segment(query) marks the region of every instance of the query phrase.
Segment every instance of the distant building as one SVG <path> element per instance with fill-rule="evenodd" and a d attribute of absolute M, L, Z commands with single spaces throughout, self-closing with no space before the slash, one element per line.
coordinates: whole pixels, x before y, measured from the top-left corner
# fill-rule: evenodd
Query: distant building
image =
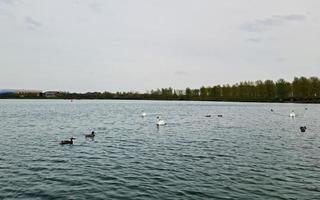
<path fill-rule="evenodd" d="M 60 93 L 59 91 L 47 91 L 43 93 L 43 96 L 49 98 L 53 98 L 57 97 Z"/>

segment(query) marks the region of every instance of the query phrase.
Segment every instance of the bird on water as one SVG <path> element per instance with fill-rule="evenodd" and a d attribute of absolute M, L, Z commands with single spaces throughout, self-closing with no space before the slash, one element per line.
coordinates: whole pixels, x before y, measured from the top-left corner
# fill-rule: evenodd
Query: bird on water
<path fill-rule="evenodd" d="M 95 136 L 95 132 L 93 131 L 92 130 L 91 134 L 86 134 L 85 137 L 88 138 L 94 138 Z"/>
<path fill-rule="evenodd" d="M 168 124 L 163 120 L 162 121 L 158 115 L 157 120 L 157 124 L 156 122 L 157 127 Z"/>
<path fill-rule="evenodd" d="M 147 115 L 142 109 L 141 117 L 145 117 Z"/>
<path fill-rule="evenodd" d="M 76 138 L 71 137 L 70 140 L 62 140 L 60 143 L 60 145 L 64 145 L 68 144 L 73 145 L 73 140 Z"/>
<path fill-rule="evenodd" d="M 296 116 L 295 112 L 293 111 L 292 111 L 289 116 L 292 118 L 295 118 Z"/>
<path fill-rule="evenodd" d="M 307 126 L 301 126 L 300 129 L 301 132 L 305 132 L 307 128 L 305 127 Z"/>

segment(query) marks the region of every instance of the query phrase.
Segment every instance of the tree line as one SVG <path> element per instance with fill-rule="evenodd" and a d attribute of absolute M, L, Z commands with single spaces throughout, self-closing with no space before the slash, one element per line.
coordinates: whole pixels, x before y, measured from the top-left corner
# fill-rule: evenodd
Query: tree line
<path fill-rule="evenodd" d="M 198 89 L 186 88 L 183 92 L 174 90 L 170 88 L 159 89 L 155 91 L 151 91 L 150 97 L 156 99 L 165 99 L 188 100 L 218 101 L 224 101 L 269 102 L 320 102 L 320 79 L 317 77 L 312 77 L 308 78 L 304 77 L 295 77 L 293 81 L 289 82 L 283 79 L 280 79 L 276 81 L 268 80 L 263 81 L 259 80 L 254 82 L 248 81 L 242 82 L 232 85 L 227 84 L 223 85 L 218 85 L 206 87 L 204 86 Z"/>
<path fill-rule="evenodd" d="M 211 101 L 234 101 L 257 102 L 309 102 L 320 103 L 320 79 L 317 77 L 301 77 L 295 77 L 293 81 L 289 82 L 283 79 L 280 79 L 276 81 L 268 80 L 263 81 L 259 80 L 254 82 L 246 81 L 231 85 L 227 84 L 223 85 L 219 85 L 197 88 L 196 89 L 188 88 L 181 90 L 174 89 L 170 87 L 153 90 L 145 93 L 131 92 L 118 92 L 114 93 L 108 92 L 99 92 L 77 93 L 61 92 L 54 98 L 61 99 L 124 99 L 159 100 L 188 100 Z M 46 98 L 42 96 L 38 96 L 26 95 L 22 97 L 15 94 L 6 94 L 4 95 L 0 95 L 0 98 Z"/>

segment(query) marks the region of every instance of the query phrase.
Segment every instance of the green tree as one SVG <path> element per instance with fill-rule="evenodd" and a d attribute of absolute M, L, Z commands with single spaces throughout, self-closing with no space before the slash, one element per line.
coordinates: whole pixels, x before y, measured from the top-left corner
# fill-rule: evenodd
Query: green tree
<path fill-rule="evenodd" d="M 279 100 L 282 101 L 291 97 L 291 92 L 292 88 L 291 90 L 291 84 L 283 79 L 279 79 L 276 83 L 276 95 Z"/>
<path fill-rule="evenodd" d="M 200 94 L 201 100 L 206 100 L 208 96 L 208 92 L 207 87 L 206 89 L 203 85 L 200 89 Z"/>
<path fill-rule="evenodd" d="M 306 77 L 299 77 L 301 78 L 295 77 L 293 82 L 292 85 L 293 92 L 293 96 L 298 99 L 306 98 L 310 96 L 311 96 L 310 89 L 311 88 L 310 85 L 311 85 L 309 81 Z"/>
<path fill-rule="evenodd" d="M 319 99 L 320 95 L 320 81 L 318 77 L 311 77 L 309 78 L 310 86 L 310 90 L 309 88 L 310 94 L 310 96 L 316 98 L 318 97 Z"/>
<path fill-rule="evenodd" d="M 186 99 L 189 99 L 187 100 L 191 99 L 192 95 L 192 92 L 190 88 L 186 88 Z"/>
<path fill-rule="evenodd" d="M 266 93 L 266 99 L 264 100 L 271 100 L 276 98 L 276 88 L 274 82 L 271 80 L 267 80 L 264 82 Z"/>

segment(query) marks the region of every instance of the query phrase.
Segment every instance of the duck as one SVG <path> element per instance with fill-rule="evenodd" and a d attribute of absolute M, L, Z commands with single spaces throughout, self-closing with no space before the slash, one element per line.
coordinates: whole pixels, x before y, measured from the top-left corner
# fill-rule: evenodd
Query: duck
<path fill-rule="evenodd" d="M 218 115 L 218 117 L 223 117 L 223 115 Z"/>
<path fill-rule="evenodd" d="M 292 111 L 289 116 L 292 118 L 295 118 L 296 116 L 295 112 L 293 111 Z"/>
<path fill-rule="evenodd" d="M 95 136 L 95 132 L 93 131 L 92 130 L 91 134 L 86 134 L 85 137 L 88 138 L 94 138 Z"/>
<path fill-rule="evenodd" d="M 168 124 L 163 120 L 162 121 L 158 115 L 157 119 L 157 123 L 156 124 L 158 127 L 164 125 Z"/>
<path fill-rule="evenodd" d="M 65 144 L 73 145 L 73 140 L 76 138 L 71 137 L 70 140 L 62 140 L 60 143 L 60 145 L 67 145 Z"/>
<path fill-rule="evenodd" d="M 212 116 L 210 115 L 205 115 L 205 117 L 209 117 L 208 118 Z"/>
<path fill-rule="evenodd" d="M 300 129 L 301 132 L 305 132 L 307 128 L 305 127 L 307 126 L 301 126 Z"/>

